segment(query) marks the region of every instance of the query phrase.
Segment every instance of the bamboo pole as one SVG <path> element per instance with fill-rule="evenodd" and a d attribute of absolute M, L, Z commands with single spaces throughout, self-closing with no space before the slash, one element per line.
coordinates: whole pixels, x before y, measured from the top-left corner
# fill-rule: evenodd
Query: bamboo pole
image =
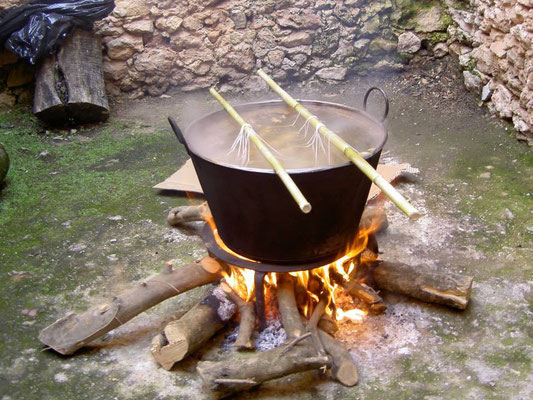
<path fill-rule="evenodd" d="M 312 114 L 284 90 L 271 78 L 263 71 L 260 68 L 257 72 L 261 77 L 289 106 L 293 108 L 321 134 L 331 143 L 336 147 L 355 165 L 377 186 L 389 197 L 397 207 L 412 219 L 418 219 L 422 214 L 414 207 L 385 179 L 352 147 L 336 134 L 325 126 L 317 117 Z"/>
<path fill-rule="evenodd" d="M 250 139 L 265 158 L 270 164 L 289 192 L 298 205 L 302 212 L 307 213 L 311 212 L 311 204 L 308 202 L 295 183 L 286 171 L 278 159 L 273 155 L 260 137 L 255 131 L 236 111 L 214 88 L 210 88 L 210 92 L 220 103 L 226 110 L 241 126 L 246 132 Z"/>

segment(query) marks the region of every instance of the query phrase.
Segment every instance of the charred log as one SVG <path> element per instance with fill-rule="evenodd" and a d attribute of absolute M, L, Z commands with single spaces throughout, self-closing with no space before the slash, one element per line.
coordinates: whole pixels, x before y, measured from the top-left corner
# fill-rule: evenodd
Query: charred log
<path fill-rule="evenodd" d="M 383 300 L 376 291 L 369 286 L 364 284 L 360 284 L 353 280 L 351 281 L 341 283 L 350 295 L 356 297 L 366 303 L 371 311 L 377 314 L 383 313 L 387 308 L 387 307 Z"/>

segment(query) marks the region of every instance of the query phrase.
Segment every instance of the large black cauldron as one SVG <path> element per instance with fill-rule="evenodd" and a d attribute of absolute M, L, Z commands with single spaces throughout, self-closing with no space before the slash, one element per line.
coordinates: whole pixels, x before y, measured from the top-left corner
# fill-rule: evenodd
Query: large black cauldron
<path fill-rule="evenodd" d="M 239 128 L 223 110 L 207 115 L 193 122 L 183 134 L 171 118 L 169 120 L 180 142 L 184 144 L 193 162 L 221 238 L 227 246 L 237 253 L 250 259 L 273 264 L 303 264 L 322 260 L 326 263 L 334 260 L 355 237 L 370 188 L 371 182 L 351 163 L 343 162 L 333 165 L 293 169 L 287 168 L 288 172 L 312 206 L 310 214 L 303 214 L 275 173 L 267 168 L 248 168 L 214 160 L 208 153 L 202 150 L 202 143 L 216 139 L 218 125 L 234 124 L 235 135 Z M 365 150 L 370 149 L 367 160 L 375 169 L 388 134 L 380 122 L 364 111 L 338 104 L 315 101 L 301 101 L 302 104 L 334 130 L 330 124 L 340 120 L 349 127 L 343 138 L 351 144 L 349 135 L 364 135 Z M 242 105 L 234 108 L 255 127 L 254 121 L 246 117 L 260 108 L 266 116 L 282 109 L 288 113 L 293 112 L 283 102 L 273 101 Z"/>

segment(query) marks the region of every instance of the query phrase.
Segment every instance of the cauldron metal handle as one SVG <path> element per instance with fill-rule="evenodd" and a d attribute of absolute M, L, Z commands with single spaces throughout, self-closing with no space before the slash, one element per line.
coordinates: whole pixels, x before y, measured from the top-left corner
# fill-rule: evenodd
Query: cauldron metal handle
<path fill-rule="evenodd" d="M 387 95 L 385 91 L 382 89 L 378 87 L 372 87 L 367 90 L 367 91 L 364 97 L 363 106 L 365 113 L 367 110 L 367 104 L 368 98 L 371 92 L 374 91 L 379 91 L 382 95 L 384 99 L 385 103 L 385 108 L 383 116 L 380 121 L 381 122 L 385 121 L 388 115 L 389 111 L 389 100 Z"/>
<path fill-rule="evenodd" d="M 172 117 L 168 117 L 169 124 L 170 124 L 176 136 L 180 143 L 184 145 L 187 151 L 188 151 L 188 147 L 183 135 L 182 131 L 181 131 L 176 122 Z"/>

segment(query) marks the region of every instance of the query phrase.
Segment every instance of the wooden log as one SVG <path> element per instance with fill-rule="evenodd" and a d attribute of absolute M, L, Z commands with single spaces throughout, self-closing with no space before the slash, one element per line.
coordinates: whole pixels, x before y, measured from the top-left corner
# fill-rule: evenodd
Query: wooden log
<path fill-rule="evenodd" d="M 170 225 L 175 226 L 188 222 L 207 221 L 211 217 L 211 213 L 207 204 L 207 201 L 199 205 L 185 206 L 181 206 L 173 208 L 170 211 L 167 218 L 167 221 Z"/>
<path fill-rule="evenodd" d="M 382 298 L 376 293 L 376 291 L 369 286 L 360 284 L 352 280 L 347 282 L 345 281 L 342 282 L 342 286 L 346 289 L 349 294 L 360 299 L 369 306 L 370 310 L 377 314 L 384 312 L 387 308 L 386 304 L 384 303 Z"/>
<path fill-rule="evenodd" d="M 171 297 L 199 286 L 218 281 L 221 277 L 221 266 L 215 259 L 207 257 L 196 264 L 186 265 L 173 271 L 171 264 L 167 264 L 163 271 L 152 279 L 142 283 L 102 305 L 91 309 L 80 315 L 72 313 L 58 320 L 40 332 L 39 339 L 43 344 L 64 355 L 70 355 L 95 339 L 123 324 L 142 312 Z"/>
<path fill-rule="evenodd" d="M 473 279 L 474 277 L 451 273 L 434 273 L 424 271 L 425 267 L 421 266 L 410 266 L 405 264 L 382 261 L 373 271 L 373 277 L 377 285 L 380 289 L 406 295 L 428 302 L 446 305 L 455 308 L 463 310 L 467 307 L 470 298 Z"/>
<path fill-rule="evenodd" d="M 315 347 L 322 356 L 326 354 L 324 347 L 319 335 L 318 330 L 318 324 L 321 318 L 324 314 L 325 310 L 328 305 L 330 300 L 328 292 L 324 291 L 319 301 L 315 307 L 312 314 L 309 319 L 306 325 L 306 330 L 310 333 Z"/>
<path fill-rule="evenodd" d="M 299 372 L 322 368 L 331 365 L 328 357 L 318 355 L 310 339 L 310 334 L 305 332 L 305 327 L 301 320 L 296 304 L 292 279 L 284 274 L 281 278 L 278 288 L 278 297 L 279 309 L 289 342 L 272 350 L 256 354 L 249 357 L 230 361 L 203 361 L 198 364 L 197 371 L 205 384 L 217 398 L 223 398 L 239 391 L 248 390 L 264 382 Z"/>
<path fill-rule="evenodd" d="M 223 289 L 219 285 L 201 301 L 180 318 L 167 324 L 161 333 L 154 337 L 152 341 L 151 353 L 157 361 L 165 370 L 170 370 L 174 364 L 182 360 L 197 350 L 204 344 L 231 319 L 235 311 L 235 305 L 228 297 Z"/>
<path fill-rule="evenodd" d="M 296 302 L 294 287 L 294 282 L 291 276 L 284 274 L 279 277 L 279 283 L 277 295 L 278 301 L 278 308 L 282 319 L 282 323 L 287 335 L 287 339 L 293 339 L 302 335 L 306 331 L 301 319 Z"/>
<path fill-rule="evenodd" d="M 319 335 L 320 341 L 326 352 L 330 357 L 330 361 L 332 376 L 342 384 L 346 386 L 353 386 L 357 384 L 359 377 L 358 370 L 347 349 L 340 343 L 319 329 Z M 278 289 L 278 306 L 282 319 L 283 325 L 286 331 L 288 338 L 296 338 L 300 337 L 304 327 L 296 305 L 294 293 L 294 284 L 292 278 L 286 275 L 282 275 Z M 312 316 L 311 324 L 313 324 L 316 317 L 320 312 L 320 310 Z M 299 344 L 300 346 L 305 345 L 302 340 Z"/>
<path fill-rule="evenodd" d="M 90 123 L 104 121 L 109 117 L 109 107 L 105 91 L 102 62 L 102 47 L 100 39 L 93 33 L 83 30 L 76 30 L 63 44 L 57 54 L 44 60 L 37 71 L 35 89 L 33 112 L 40 118 L 52 124 L 79 123 Z"/>
<path fill-rule="evenodd" d="M 286 351 L 290 344 L 285 344 L 274 349 L 252 355 L 246 358 L 240 357 L 238 359 L 234 358 L 230 361 L 202 361 L 198 364 L 197 371 L 205 385 L 213 394 L 217 398 L 223 398 L 240 391 L 248 390 L 264 382 L 300 372 L 322 368 L 329 365 L 329 357 L 317 357 L 315 349 L 311 346 L 294 345 Z"/>
<path fill-rule="evenodd" d="M 237 350 L 253 350 L 255 347 L 253 339 L 253 334 L 255 329 L 256 317 L 254 305 L 252 302 L 246 302 L 224 282 L 222 282 L 221 287 L 229 298 L 237 305 L 239 311 L 240 317 L 239 333 L 235 342 L 234 345 Z"/>
<path fill-rule="evenodd" d="M 349 387 L 354 386 L 359 382 L 359 375 L 357 367 L 351 357 L 349 352 L 341 343 L 337 341 L 331 336 L 319 329 L 319 337 L 324 346 L 326 353 L 331 357 L 331 372 L 333 377 L 342 384 Z"/>
<path fill-rule="evenodd" d="M 338 325 L 335 320 L 334 320 L 330 317 L 326 315 L 323 315 L 320 320 L 318 324 L 318 328 L 331 335 L 333 335 L 339 330 Z"/>

